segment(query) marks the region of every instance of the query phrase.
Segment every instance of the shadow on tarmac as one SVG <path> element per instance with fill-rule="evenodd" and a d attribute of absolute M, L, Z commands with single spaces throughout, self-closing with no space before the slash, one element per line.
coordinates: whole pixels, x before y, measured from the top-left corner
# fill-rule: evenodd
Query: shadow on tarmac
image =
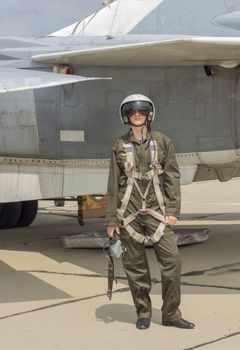
<path fill-rule="evenodd" d="M 23 269 L 15 270 L 4 262 L 0 264 L 1 283 L 0 302 L 5 303 L 15 301 L 38 300 L 68 298 L 72 296 L 34 276 L 33 273 L 54 274 L 74 276 L 81 282 L 81 277 L 105 279 L 107 284 L 106 274 L 107 268 L 107 261 L 101 249 L 64 249 L 60 240 L 60 236 L 66 234 L 78 234 L 99 228 L 104 230 L 104 220 L 87 220 L 85 227 L 80 227 L 76 221 L 71 218 L 44 214 L 40 214 L 37 219 L 31 227 L 8 230 L 1 230 L 0 247 L 1 251 L 32 252 L 36 252 L 60 264 L 66 262 L 86 270 L 81 273 L 73 272 L 69 267 L 69 272 L 60 272 L 51 267 L 39 264 L 35 270 L 32 269 L 31 262 Z M 234 222 L 240 220 L 240 214 L 214 214 L 211 218 L 209 214 L 201 214 L 201 218 L 197 218 L 195 222 L 191 221 L 191 226 L 186 225 L 185 227 L 199 228 L 206 227 L 206 222 L 200 222 L 207 220 L 210 233 L 209 241 L 180 248 L 183 263 L 182 276 L 183 294 L 210 294 L 239 293 L 240 287 L 240 281 L 238 277 L 240 265 L 239 264 L 240 222 Z M 152 279 L 158 283 L 153 283 L 152 294 L 160 294 L 160 271 L 153 250 L 149 247 L 147 254 L 150 262 Z M 128 286 L 125 278 L 120 259 L 115 266 L 116 275 L 124 286 Z M 186 221 L 190 217 L 196 217 L 197 213 L 184 216 Z M 179 227 L 184 227 L 184 219 Z M 208 220 L 216 221 L 211 224 Z M 119 314 L 126 315 L 125 311 Z M 22 259 L 20 254 L 17 259 Z M 102 316 L 107 320 L 108 316 Z"/>
<path fill-rule="evenodd" d="M 107 324 L 115 322 L 134 324 L 135 323 L 137 318 L 136 313 L 135 307 L 133 305 L 112 303 L 108 305 L 102 305 L 96 309 L 96 311 L 95 315 L 97 320 L 103 322 Z M 153 315 L 152 316 L 152 322 L 158 324 L 162 324 L 161 317 L 161 311 L 158 310 L 160 309 L 152 308 Z"/>

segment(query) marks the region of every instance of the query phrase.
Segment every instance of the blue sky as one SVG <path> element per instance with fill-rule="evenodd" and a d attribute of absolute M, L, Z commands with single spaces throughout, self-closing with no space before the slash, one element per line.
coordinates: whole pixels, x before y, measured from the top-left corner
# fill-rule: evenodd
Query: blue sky
<path fill-rule="evenodd" d="M 83 17 L 94 12 L 102 6 L 102 0 L 0 0 L 0 36 L 38 36 L 45 35 L 67 26 L 77 21 Z"/>

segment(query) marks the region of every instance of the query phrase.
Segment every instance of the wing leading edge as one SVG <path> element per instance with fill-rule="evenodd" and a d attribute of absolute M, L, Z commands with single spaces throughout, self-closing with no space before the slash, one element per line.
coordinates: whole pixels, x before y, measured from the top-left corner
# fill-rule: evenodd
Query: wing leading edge
<path fill-rule="evenodd" d="M 68 75 L 37 71 L 31 70 L 27 70 L 11 68 L 0 68 L 0 93 L 5 93 L 9 92 L 26 90 L 43 88 L 68 84 L 75 83 L 92 80 L 102 79 L 103 78 L 87 77 L 72 75 Z"/>
<path fill-rule="evenodd" d="M 228 67 L 237 66 L 240 62 L 240 38 L 236 37 L 202 37 L 183 37 L 165 38 L 161 40 L 129 44 L 99 47 L 91 49 L 67 51 L 33 56 L 32 60 L 38 62 L 52 64 L 93 65 L 104 66 L 198 66 L 206 64 L 219 65 Z"/>

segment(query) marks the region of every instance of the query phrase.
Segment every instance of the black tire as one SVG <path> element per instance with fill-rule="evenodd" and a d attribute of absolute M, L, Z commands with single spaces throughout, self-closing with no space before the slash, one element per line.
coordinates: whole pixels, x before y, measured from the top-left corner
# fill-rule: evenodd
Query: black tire
<path fill-rule="evenodd" d="M 22 207 L 22 203 L 20 202 L 12 203 L 1 203 L 0 206 L 0 229 L 7 229 L 15 227 L 15 226 L 19 219 L 21 214 Z"/>
<path fill-rule="evenodd" d="M 57 199 L 53 201 L 55 202 L 54 203 L 56 207 L 63 207 L 65 204 L 65 199 Z"/>
<path fill-rule="evenodd" d="M 25 227 L 31 225 L 35 218 L 37 214 L 38 208 L 38 202 L 37 200 L 33 200 L 31 201 L 26 201 L 22 202 L 22 208 L 21 213 L 19 219 L 16 224 L 15 227 Z"/>

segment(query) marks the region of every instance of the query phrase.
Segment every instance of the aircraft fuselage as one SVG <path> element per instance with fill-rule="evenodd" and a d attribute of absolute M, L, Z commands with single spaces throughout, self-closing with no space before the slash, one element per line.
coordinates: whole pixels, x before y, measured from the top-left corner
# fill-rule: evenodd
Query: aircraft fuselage
<path fill-rule="evenodd" d="M 0 202 L 9 202 L 28 199 L 64 197 L 64 196 L 105 192 L 111 147 L 117 137 L 125 133 L 128 128 L 121 125 L 118 113 L 120 103 L 128 94 L 141 93 L 150 97 L 156 105 L 157 114 L 152 127 L 165 133 L 173 140 L 182 174 L 182 183 L 189 183 L 196 179 L 218 178 L 223 181 L 237 175 L 240 161 L 239 73 L 239 69 L 227 69 L 217 66 L 211 67 L 212 74 L 208 76 L 202 66 L 170 67 L 86 66 L 72 66 L 75 75 L 102 77 L 111 77 L 111 80 L 101 80 L 63 86 L 3 94 L 0 95 L 0 138 L 1 176 L 5 184 L 4 188 L 1 192 Z M 141 37 L 127 36 L 111 40 L 99 37 L 91 38 L 45 38 L 34 41 L 30 39 L 23 41 L 25 47 L 21 49 L 19 39 L 4 39 L 5 50 L 0 48 L 1 66 L 38 70 L 52 71 L 53 66 L 32 62 L 30 58 L 32 55 L 62 50 L 71 44 L 71 47 L 87 47 L 105 44 L 111 46 L 116 39 L 121 43 L 141 41 Z M 148 41 L 153 40 L 157 36 L 149 36 Z M 10 190 L 14 182 L 14 190 Z M 23 185 L 27 181 L 29 186 Z"/>

